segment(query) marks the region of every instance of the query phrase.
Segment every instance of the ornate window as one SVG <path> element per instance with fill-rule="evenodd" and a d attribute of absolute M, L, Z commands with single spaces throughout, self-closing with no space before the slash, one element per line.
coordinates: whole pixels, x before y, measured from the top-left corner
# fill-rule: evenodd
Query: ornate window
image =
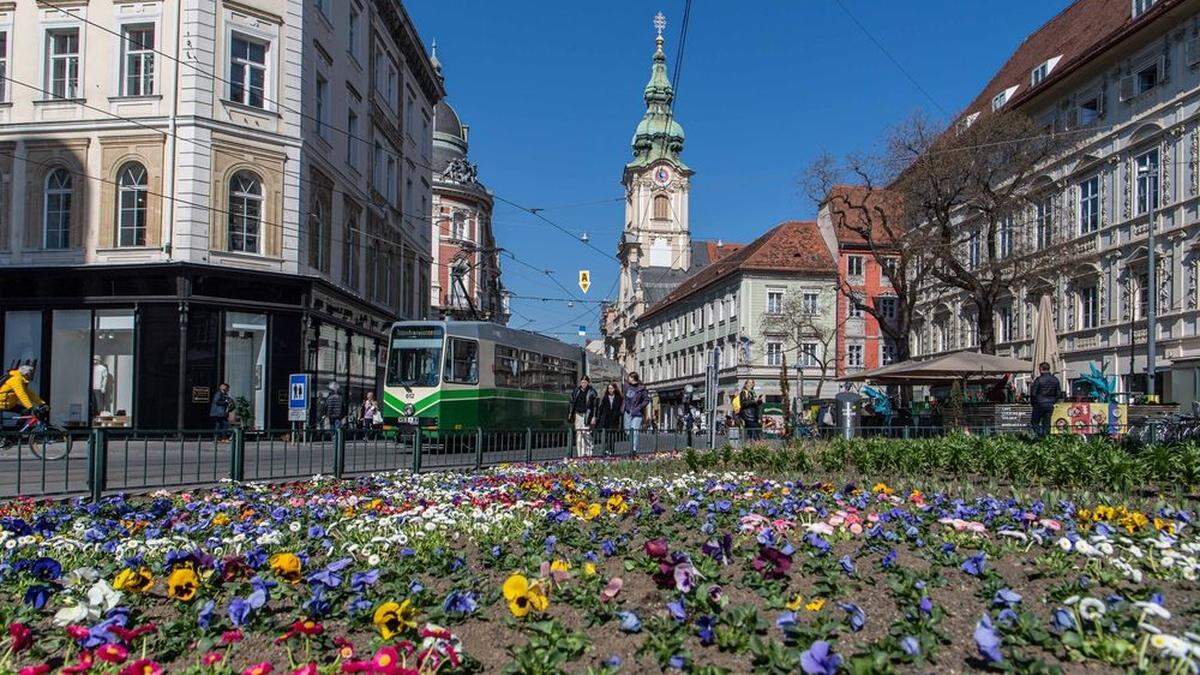
<path fill-rule="evenodd" d="M 43 219 L 44 227 L 43 248 L 48 249 L 64 249 L 69 247 L 70 238 L 73 183 L 72 174 L 66 168 L 56 168 L 47 175 L 44 190 L 44 198 Z"/>
<path fill-rule="evenodd" d="M 144 246 L 146 242 L 148 179 L 145 167 L 139 162 L 129 162 L 122 166 L 118 176 L 117 225 L 117 238 L 118 246 Z"/>
<path fill-rule="evenodd" d="M 665 195 L 659 194 L 654 197 L 653 202 L 653 218 L 656 220 L 670 220 L 670 203 L 669 198 Z"/>
<path fill-rule="evenodd" d="M 154 94 L 154 84 L 155 30 L 153 25 L 132 25 L 123 27 L 122 51 L 123 49 L 121 91 L 124 96 L 149 96 Z"/>
<path fill-rule="evenodd" d="M 229 225 L 228 236 L 228 249 L 232 251 L 254 253 L 259 253 L 262 227 L 263 199 L 263 191 L 261 179 L 250 171 L 238 171 L 231 179 L 229 187 L 228 210 Z"/>

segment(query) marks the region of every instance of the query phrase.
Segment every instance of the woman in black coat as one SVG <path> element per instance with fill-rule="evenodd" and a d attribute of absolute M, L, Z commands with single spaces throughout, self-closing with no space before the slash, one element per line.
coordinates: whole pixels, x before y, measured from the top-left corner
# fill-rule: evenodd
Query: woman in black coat
<path fill-rule="evenodd" d="M 606 388 L 598 403 L 594 428 L 601 430 L 603 434 L 605 454 L 611 455 L 616 436 L 620 433 L 622 422 L 622 406 L 623 400 L 618 387 L 615 383 L 609 383 Z"/>

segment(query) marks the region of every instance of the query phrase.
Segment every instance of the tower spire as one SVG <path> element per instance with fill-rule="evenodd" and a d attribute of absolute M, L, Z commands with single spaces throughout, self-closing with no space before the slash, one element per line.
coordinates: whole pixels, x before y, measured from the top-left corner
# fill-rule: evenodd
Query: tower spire
<path fill-rule="evenodd" d="M 663 32 L 666 27 L 666 19 L 661 11 L 654 16 L 653 26 L 656 32 L 654 53 L 652 59 L 651 76 L 644 90 L 645 112 L 631 142 L 634 159 L 630 166 L 646 165 L 658 159 L 667 159 L 683 168 L 679 155 L 683 148 L 684 134 L 682 127 L 675 121 L 672 108 L 674 93 L 667 71 Z"/>

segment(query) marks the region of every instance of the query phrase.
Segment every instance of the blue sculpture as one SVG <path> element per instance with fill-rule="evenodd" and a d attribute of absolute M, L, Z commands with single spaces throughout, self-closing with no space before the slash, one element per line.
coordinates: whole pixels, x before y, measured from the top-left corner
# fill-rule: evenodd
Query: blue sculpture
<path fill-rule="evenodd" d="M 1096 401 L 1102 403 L 1116 403 L 1116 377 L 1109 377 L 1106 373 L 1106 364 L 1102 361 L 1098 368 L 1095 363 L 1091 364 L 1088 372 L 1081 376 L 1080 380 L 1088 385 L 1091 389 Z"/>
<path fill-rule="evenodd" d="M 870 398 L 874 412 L 882 418 L 885 426 L 890 426 L 892 420 L 895 414 L 890 398 L 883 392 L 869 386 L 865 386 L 862 390 L 863 394 Z"/>

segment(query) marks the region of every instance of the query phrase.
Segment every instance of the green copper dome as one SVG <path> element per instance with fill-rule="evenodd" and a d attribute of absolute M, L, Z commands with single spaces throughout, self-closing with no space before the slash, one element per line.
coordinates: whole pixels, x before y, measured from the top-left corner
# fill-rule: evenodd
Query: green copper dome
<path fill-rule="evenodd" d="M 680 158 L 685 136 L 682 126 L 674 119 L 671 106 L 674 98 L 674 91 L 667 74 L 666 60 L 663 48 L 664 41 L 660 33 L 656 39 L 656 50 L 653 57 L 650 79 L 644 90 L 646 112 L 636 128 L 631 144 L 634 159 L 628 164 L 627 168 L 642 168 L 664 158 L 680 169 L 687 170 Z"/>

